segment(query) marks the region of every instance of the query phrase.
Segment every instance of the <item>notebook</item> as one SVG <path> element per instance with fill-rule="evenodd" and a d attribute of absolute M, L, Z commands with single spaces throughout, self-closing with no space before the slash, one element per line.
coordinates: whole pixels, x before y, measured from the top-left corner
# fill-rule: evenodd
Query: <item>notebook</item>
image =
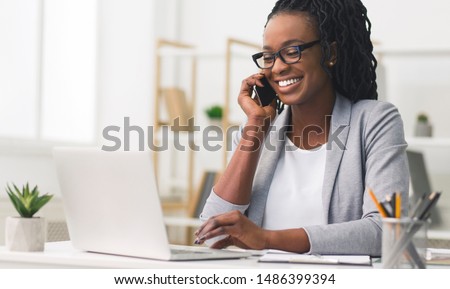
<path fill-rule="evenodd" d="M 73 246 L 79 250 L 102 253 L 162 260 L 195 260 L 240 258 L 250 256 L 250 253 L 225 250 L 215 250 L 204 247 L 190 246 L 173 246 L 169 244 L 154 173 L 151 152 L 107 152 L 94 148 L 77 148 L 57 147 L 53 151 L 70 238 Z"/>
<path fill-rule="evenodd" d="M 413 193 L 410 203 L 415 204 L 421 197 L 425 193 L 432 193 L 433 189 L 429 180 L 428 174 L 423 153 L 416 151 L 407 150 L 407 155 L 409 166 L 411 180 L 411 184 Z M 437 227 L 442 223 L 442 219 L 439 212 L 438 208 L 434 207 L 431 212 L 431 227 Z"/>

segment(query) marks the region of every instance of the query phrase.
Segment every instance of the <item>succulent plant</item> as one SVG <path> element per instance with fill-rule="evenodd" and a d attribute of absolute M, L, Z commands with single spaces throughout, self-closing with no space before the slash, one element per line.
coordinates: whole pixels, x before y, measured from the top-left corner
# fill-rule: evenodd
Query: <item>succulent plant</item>
<path fill-rule="evenodd" d="M 420 113 L 417 117 L 418 122 L 425 123 L 429 122 L 428 121 L 428 116 L 424 113 Z"/>
<path fill-rule="evenodd" d="M 15 208 L 21 217 L 28 218 L 32 218 L 34 214 L 35 214 L 54 196 L 47 194 L 41 195 L 36 185 L 30 192 L 29 184 L 28 183 L 20 189 L 13 183 L 13 190 L 8 184 L 6 188 L 7 193 L 13 204 Z"/>

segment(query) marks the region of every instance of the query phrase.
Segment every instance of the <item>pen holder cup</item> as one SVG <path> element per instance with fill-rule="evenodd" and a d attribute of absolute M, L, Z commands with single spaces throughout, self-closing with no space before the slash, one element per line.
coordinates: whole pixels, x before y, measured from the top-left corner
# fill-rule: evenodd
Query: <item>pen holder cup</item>
<path fill-rule="evenodd" d="M 408 218 L 397 219 L 393 218 L 383 218 L 383 225 L 382 252 L 382 267 L 386 269 L 422 269 L 426 268 L 426 263 L 425 259 L 427 244 L 427 235 L 428 223 L 427 221 L 415 220 Z"/>

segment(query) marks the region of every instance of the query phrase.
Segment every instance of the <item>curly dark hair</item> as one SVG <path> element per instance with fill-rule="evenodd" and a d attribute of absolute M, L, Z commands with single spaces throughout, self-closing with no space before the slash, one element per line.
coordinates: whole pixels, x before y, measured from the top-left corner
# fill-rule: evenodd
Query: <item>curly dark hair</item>
<path fill-rule="evenodd" d="M 267 18 L 267 22 L 276 15 L 284 13 L 293 13 L 304 12 L 308 13 L 315 25 L 319 34 L 323 55 L 321 62 L 322 66 L 332 79 L 336 91 L 340 93 L 354 102 L 361 99 L 377 99 L 378 95 L 377 92 L 376 73 L 377 61 L 373 53 L 373 45 L 370 38 L 371 30 L 371 23 L 367 15 L 367 10 L 360 0 L 278 0 Z M 331 57 L 331 49 L 330 44 L 336 41 L 337 57 L 337 62 L 331 70 L 325 65 L 325 61 Z"/>

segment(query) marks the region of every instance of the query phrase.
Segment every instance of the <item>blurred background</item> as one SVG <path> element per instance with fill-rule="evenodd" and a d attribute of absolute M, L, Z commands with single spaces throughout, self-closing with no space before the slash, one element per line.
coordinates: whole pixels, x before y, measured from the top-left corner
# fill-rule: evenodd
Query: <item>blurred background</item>
<path fill-rule="evenodd" d="M 165 141 L 162 127 L 173 124 L 173 119 L 178 116 L 183 120 L 193 117 L 198 130 L 191 127 L 168 136 L 169 149 L 154 156 L 160 192 L 164 202 L 165 214 L 179 219 L 167 219 L 174 242 L 183 243 L 185 231 L 180 232 L 180 227 L 195 227 L 196 206 L 225 165 L 228 154 L 224 148 L 229 141 L 226 134 L 205 135 L 203 127 L 213 124 L 225 129 L 234 128 L 244 120 L 236 99 L 241 80 L 257 70 L 250 57 L 261 46 L 263 29 L 267 16 L 275 2 L 271 0 L 29 0 L 0 0 L 0 245 L 4 244 L 4 217 L 15 214 L 4 189 L 7 183 L 38 185 L 41 191 L 57 196 L 41 212 L 55 228 L 64 228 L 64 216 L 51 148 L 58 145 L 113 146 L 113 142 L 104 136 L 105 130 L 114 126 L 120 129 L 108 133 L 120 140 L 122 151 L 127 140 L 131 149 L 139 148 L 143 141 L 147 148 L 149 138 L 156 144 Z M 429 0 L 425 2 L 416 0 L 363 0 L 372 23 L 372 35 L 379 64 L 378 72 L 379 98 L 393 103 L 398 107 L 403 118 L 407 140 L 411 149 L 423 152 L 433 189 L 445 191 L 439 207 L 445 220 L 450 220 L 450 198 L 445 196 L 450 187 L 450 36 L 449 1 Z M 187 144 L 192 136 L 199 150 L 176 151 L 172 146 L 175 137 Z M 223 116 L 218 118 L 207 114 L 206 109 L 219 105 Z M 425 117 L 431 130 L 418 131 L 418 122 Z M 209 136 L 216 140 L 208 145 L 219 145 L 221 149 L 205 148 L 204 142 Z M 444 222 L 437 230 L 449 233 L 450 225 Z M 144 134 L 126 128 L 126 122 L 131 126 L 141 127 Z M 183 224 L 179 218 L 193 221 Z"/>

